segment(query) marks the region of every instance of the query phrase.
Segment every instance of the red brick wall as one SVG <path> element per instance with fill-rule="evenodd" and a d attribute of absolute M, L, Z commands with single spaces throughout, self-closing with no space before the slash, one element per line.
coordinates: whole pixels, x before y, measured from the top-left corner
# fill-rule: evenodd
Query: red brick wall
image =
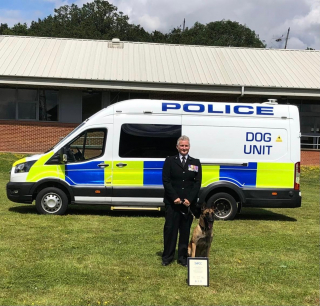
<path fill-rule="evenodd" d="M 318 151 L 306 150 L 302 150 L 301 153 L 301 165 L 306 166 L 319 166 L 320 164 L 320 152 Z"/>
<path fill-rule="evenodd" d="M 44 152 L 58 142 L 60 138 L 65 136 L 75 128 L 78 124 L 61 123 L 51 122 L 39 122 L 17 121 L 0 120 L 0 133 L 1 137 L 0 146 L 0 152 L 21 152 L 25 153 Z"/>

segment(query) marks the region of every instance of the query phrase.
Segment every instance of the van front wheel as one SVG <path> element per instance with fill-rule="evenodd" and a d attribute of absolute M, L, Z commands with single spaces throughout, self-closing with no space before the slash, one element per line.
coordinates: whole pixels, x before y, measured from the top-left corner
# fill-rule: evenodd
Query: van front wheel
<path fill-rule="evenodd" d="M 68 204 L 68 198 L 66 194 L 60 189 L 55 187 L 47 187 L 49 188 L 45 188 L 39 192 L 36 198 L 36 208 L 39 214 L 44 214 L 62 215 L 66 212 Z"/>
<path fill-rule="evenodd" d="M 207 206 L 210 207 L 214 208 L 215 217 L 220 220 L 233 220 L 237 213 L 237 205 L 236 201 L 230 194 L 220 192 L 222 193 L 217 193 L 211 196 L 207 202 Z"/>

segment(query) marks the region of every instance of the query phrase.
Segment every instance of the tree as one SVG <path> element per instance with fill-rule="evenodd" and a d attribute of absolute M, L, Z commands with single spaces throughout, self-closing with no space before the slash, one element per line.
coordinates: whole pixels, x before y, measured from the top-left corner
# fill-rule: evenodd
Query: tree
<path fill-rule="evenodd" d="M 189 29 L 187 28 L 184 32 L 179 28 L 175 28 L 170 31 L 168 41 L 170 43 L 175 43 L 193 45 L 227 46 L 240 47 L 247 47 L 264 48 L 266 47 L 255 32 L 251 30 L 244 25 L 242 25 L 237 22 L 233 22 L 229 20 L 224 20 L 220 21 L 212 22 L 205 25 L 197 22 Z"/>
<path fill-rule="evenodd" d="M 151 33 L 151 41 L 157 43 L 166 43 L 168 39 L 168 35 L 166 34 L 164 34 L 156 30 Z"/>
<path fill-rule="evenodd" d="M 0 34 L 24 35 L 50 37 L 78 38 L 87 39 L 97 39 L 110 40 L 113 38 L 119 38 L 123 41 L 130 41 L 196 45 L 225 46 L 266 48 L 266 46 L 260 40 L 258 35 L 244 25 L 227 20 L 212 22 L 205 25 L 197 22 L 190 28 L 183 30 L 179 27 L 175 28 L 164 34 L 156 30 L 151 33 L 146 32 L 143 27 L 129 23 L 129 17 L 122 12 L 118 12 L 118 8 L 107 1 L 101 0 L 95 0 L 92 2 L 86 3 L 80 8 L 75 4 L 62 6 L 54 10 L 54 16 L 50 15 L 46 18 L 31 22 L 30 28 L 25 24 L 18 23 L 11 28 L 8 28 L 7 24 L 1 24 L 0 30 Z"/>
<path fill-rule="evenodd" d="M 0 25 L 0 35 L 5 35 L 6 33 L 9 29 L 8 25 L 5 23 L 3 24 L 2 22 Z"/>
<path fill-rule="evenodd" d="M 28 34 L 28 28 L 26 23 L 20 24 L 22 23 L 17 23 L 19 24 L 15 24 L 12 28 L 8 28 L 7 25 L 7 24 L 1 24 L 1 26 L 3 25 L 3 33 L 1 34 L 10 35 L 14 35 L 27 36 Z"/>
<path fill-rule="evenodd" d="M 129 23 L 129 17 L 121 12 L 118 12 L 116 7 L 107 1 L 99 0 L 93 0 L 95 1 L 85 4 L 80 8 L 74 4 L 70 6 L 66 5 L 54 10 L 54 16 L 50 15 L 42 20 L 40 19 L 36 22 L 32 22 L 29 31 L 30 35 L 37 36 L 44 36 L 72 38 L 100 39 L 109 40 L 113 38 L 120 38 L 121 40 L 142 41 L 150 41 L 151 37 L 149 33 L 144 30 L 140 25 L 134 25 Z"/>

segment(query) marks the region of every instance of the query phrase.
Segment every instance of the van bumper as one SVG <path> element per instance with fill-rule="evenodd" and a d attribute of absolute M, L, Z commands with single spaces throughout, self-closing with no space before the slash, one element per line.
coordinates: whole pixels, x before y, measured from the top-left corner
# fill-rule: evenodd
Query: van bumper
<path fill-rule="evenodd" d="M 242 204 L 242 207 L 250 207 L 271 208 L 292 208 L 301 207 L 301 193 L 299 190 L 289 189 L 258 189 L 243 189 L 243 192 L 246 199 L 245 203 Z M 276 195 L 272 195 L 272 193 L 277 193 Z"/>
<path fill-rule="evenodd" d="M 31 189 L 34 185 L 34 183 L 21 183 L 23 182 L 17 183 L 13 182 L 9 182 L 6 186 L 7 196 L 9 200 L 13 202 L 31 204 L 33 200 L 32 199 L 32 194 L 30 193 Z"/>

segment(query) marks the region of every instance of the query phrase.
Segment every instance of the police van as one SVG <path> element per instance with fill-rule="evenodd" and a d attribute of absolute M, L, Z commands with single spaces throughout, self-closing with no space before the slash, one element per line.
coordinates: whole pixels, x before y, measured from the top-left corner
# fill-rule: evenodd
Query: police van
<path fill-rule="evenodd" d="M 279 105 L 273 101 L 257 104 L 192 102 L 155 100 L 130 100 L 114 104 L 100 111 L 87 119 L 56 145 L 44 154 L 27 157 L 14 162 L 11 172 L 10 181 L 7 185 L 7 196 L 12 201 L 20 203 L 31 203 L 35 200 L 36 210 L 42 214 L 65 214 L 69 204 L 98 204 L 107 205 L 113 210 L 117 209 L 160 210 L 164 206 L 163 201 L 162 168 L 166 157 L 177 154 L 176 141 L 182 135 L 187 135 L 190 139 L 190 155 L 201 160 L 203 172 L 202 185 L 198 201 L 214 207 L 217 219 L 232 220 L 242 207 L 281 208 L 301 207 L 301 197 L 299 181 L 300 173 L 300 129 L 298 107 L 291 105 Z"/>

